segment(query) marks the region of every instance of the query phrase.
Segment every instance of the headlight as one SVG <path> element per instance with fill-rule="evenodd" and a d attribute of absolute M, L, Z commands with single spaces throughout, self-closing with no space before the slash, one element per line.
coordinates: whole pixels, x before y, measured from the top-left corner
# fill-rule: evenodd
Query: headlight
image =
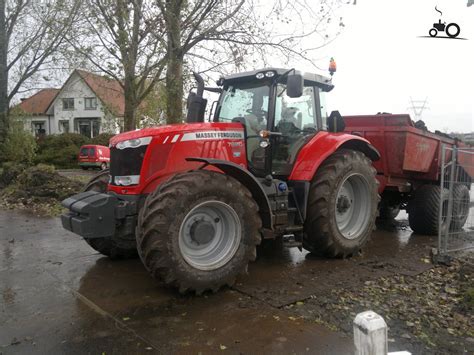
<path fill-rule="evenodd" d="M 266 77 L 270 78 L 274 76 L 276 74 L 272 71 L 267 71 L 265 74 Z"/>
<path fill-rule="evenodd" d="M 138 175 L 130 175 L 128 176 L 117 176 L 114 178 L 115 182 L 115 185 L 127 186 L 132 185 L 137 185 L 139 184 L 140 176 Z"/>
<path fill-rule="evenodd" d="M 263 77 L 265 76 L 264 73 L 258 73 L 257 75 L 256 73 L 256 78 L 259 79 L 265 78 Z"/>
<path fill-rule="evenodd" d="M 141 137 L 143 138 L 139 138 L 123 141 L 122 141 L 116 144 L 116 148 L 121 150 L 127 148 L 135 148 L 141 146 L 148 145 L 151 141 L 152 137 Z"/>

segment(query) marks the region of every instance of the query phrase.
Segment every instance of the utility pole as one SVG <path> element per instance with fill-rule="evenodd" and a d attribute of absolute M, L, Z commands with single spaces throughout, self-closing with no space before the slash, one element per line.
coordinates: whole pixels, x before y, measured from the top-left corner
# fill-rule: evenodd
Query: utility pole
<path fill-rule="evenodd" d="M 428 102 L 428 98 L 427 97 L 423 100 L 413 100 L 411 96 L 410 99 L 410 105 L 407 109 L 412 111 L 414 113 L 415 121 L 421 120 L 422 115 L 423 111 L 429 109 L 428 105 L 427 107 Z"/>

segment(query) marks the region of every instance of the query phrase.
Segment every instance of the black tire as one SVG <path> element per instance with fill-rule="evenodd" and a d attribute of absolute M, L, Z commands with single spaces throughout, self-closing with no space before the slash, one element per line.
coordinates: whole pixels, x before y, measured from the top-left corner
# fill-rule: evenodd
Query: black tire
<path fill-rule="evenodd" d="M 400 205 L 395 205 L 389 206 L 391 205 L 384 205 L 383 202 L 381 208 L 380 206 L 379 215 L 379 219 L 384 220 L 391 220 L 395 219 L 398 215 L 400 211 Z"/>
<path fill-rule="evenodd" d="M 124 259 L 135 258 L 138 256 L 136 246 L 136 239 L 134 234 L 126 234 L 121 230 L 120 226 L 117 226 L 115 235 L 110 238 L 100 238 L 84 239 L 92 248 L 100 253 L 109 257 L 112 259 Z M 103 193 L 107 192 L 107 188 L 109 176 L 109 170 L 107 169 L 102 171 L 91 179 L 84 189 L 84 191 L 94 191 Z"/>
<path fill-rule="evenodd" d="M 256 247 L 261 241 L 260 229 L 261 225 L 261 219 L 258 212 L 258 207 L 247 188 L 230 176 L 219 173 L 202 170 L 197 170 L 178 174 L 163 184 L 154 192 L 147 197 L 144 207 L 140 210 L 137 232 L 137 244 L 139 254 L 145 266 L 152 276 L 163 281 L 167 284 L 178 288 L 181 293 L 188 291 L 195 291 L 198 295 L 207 290 L 211 290 L 215 292 L 224 285 L 232 286 L 238 274 L 246 272 L 249 261 L 256 260 Z M 241 227 L 240 242 L 232 257 L 223 265 L 211 270 L 204 270 L 194 266 L 185 259 L 186 255 L 181 250 L 179 239 L 182 225 L 186 220 L 189 212 L 203 203 L 208 203 L 217 201 L 231 207 L 236 213 Z"/>
<path fill-rule="evenodd" d="M 107 165 L 107 163 L 106 162 L 102 162 L 100 166 L 100 170 L 104 171 L 105 170 L 108 168 Z"/>
<path fill-rule="evenodd" d="M 409 224 L 412 230 L 417 234 L 432 235 L 437 235 L 439 228 L 439 214 L 440 198 L 443 198 L 443 210 L 446 210 L 448 199 L 448 191 L 445 189 L 441 190 L 440 186 L 432 185 L 423 185 L 416 190 L 412 199 L 408 202 L 407 209 L 409 216 Z M 441 228 L 446 228 L 446 213 L 443 213 L 443 221 Z"/>
<path fill-rule="evenodd" d="M 379 198 L 378 193 L 378 183 L 375 177 L 376 171 L 372 166 L 371 161 L 361 152 L 345 149 L 341 149 L 325 160 L 318 170 L 311 183 L 309 195 L 307 216 L 305 224 L 305 234 L 303 240 L 303 247 L 313 253 L 321 254 L 331 257 L 345 257 L 353 255 L 359 252 L 367 242 L 374 228 Z M 370 206 L 364 221 L 361 225 L 354 239 L 350 239 L 339 229 L 336 217 L 339 202 L 338 194 L 345 181 L 352 176 L 358 176 L 367 182 L 367 202 Z"/>
<path fill-rule="evenodd" d="M 466 185 L 460 184 L 455 184 L 453 188 L 453 209 L 452 218 L 450 226 L 450 230 L 458 230 L 462 229 L 468 218 L 469 214 L 470 195 L 469 190 Z"/>
<path fill-rule="evenodd" d="M 431 28 L 433 29 L 430 29 L 429 33 L 430 37 L 436 37 L 436 36 L 438 32 L 435 28 Z"/>
<path fill-rule="evenodd" d="M 459 35 L 460 31 L 460 26 L 455 23 L 451 23 L 447 25 L 445 31 L 448 37 L 452 38 L 456 38 Z M 450 33 L 449 29 L 452 27 L 453 27 L 457 30 L 453 33 Z"/>

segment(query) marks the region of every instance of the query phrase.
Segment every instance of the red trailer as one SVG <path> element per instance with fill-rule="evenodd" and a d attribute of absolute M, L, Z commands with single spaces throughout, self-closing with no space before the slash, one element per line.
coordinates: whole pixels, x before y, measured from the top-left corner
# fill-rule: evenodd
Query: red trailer
<path fill-rule="evenodd" d="M 416 128 L 408 114 L 379 114 L 375 115 L 345 116 L 346 132 L 366 138 L 377 148 L 381 156 L 381 160 L 372 162 L 377 171 L 377 178 L 379 182 L 379 192 L 382 197 L 380 207 L 380 218 L 392 218 L 398 214 L 399 209 L 406 209 L 409 214 L 410 225 L 415 232 L 426 234 L 436 234 L 438 229 L 438 214 L 440 193 L 444 199 L 445 192 L 440 189 L 441 159 L 442 145 L 455 146 L 464 146 L 459 141 Z M 454 187 L 455 200 L 469 199 L 470 183 Z M 460 158 L 460 164 L 471 181 L 474 176 L 474 170 L 472 162 L 464 162 Z M 464 206 L 460 206 L 455 212 L 459 216 L 452 219 L 457 221 L 457 225 L 463 224 L 468 215 L 458 209 Z M 446 162 L 451 160 L 451 151 L 447 150 Z"/>

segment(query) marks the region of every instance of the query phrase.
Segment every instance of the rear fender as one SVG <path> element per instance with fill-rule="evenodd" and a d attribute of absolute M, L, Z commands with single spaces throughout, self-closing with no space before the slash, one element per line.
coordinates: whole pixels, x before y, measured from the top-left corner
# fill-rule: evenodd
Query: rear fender
<path fill-rule="evenodd" d="M 269 200 L 258 180 L 248 171 L 237 164 L 227 161 L 209 158 L 191 157 L 185 159 L 188 161 L 201 162 L 217 168 L 221 171 L 237 180 L 245 186 L 251 193 L 259 208 L 259 212 L 262 218 L 263 228 L 272 229 L 272 214 Z"/>
<path fill-rule="evenodd" d="M 336 151 L 340 149 L 350 149 L 362 152 L 373 161 L 380 160 L 380 155 L 376 148 L 370 144 L 370 142 L 364 138 L 344 133 L 339 133 L 319 132 L 311 141 L 302 148 L 295 163 L 291 174 L 288 180 L 305 181 L 311 181 L 319 167 L 326 159 Z"/>

